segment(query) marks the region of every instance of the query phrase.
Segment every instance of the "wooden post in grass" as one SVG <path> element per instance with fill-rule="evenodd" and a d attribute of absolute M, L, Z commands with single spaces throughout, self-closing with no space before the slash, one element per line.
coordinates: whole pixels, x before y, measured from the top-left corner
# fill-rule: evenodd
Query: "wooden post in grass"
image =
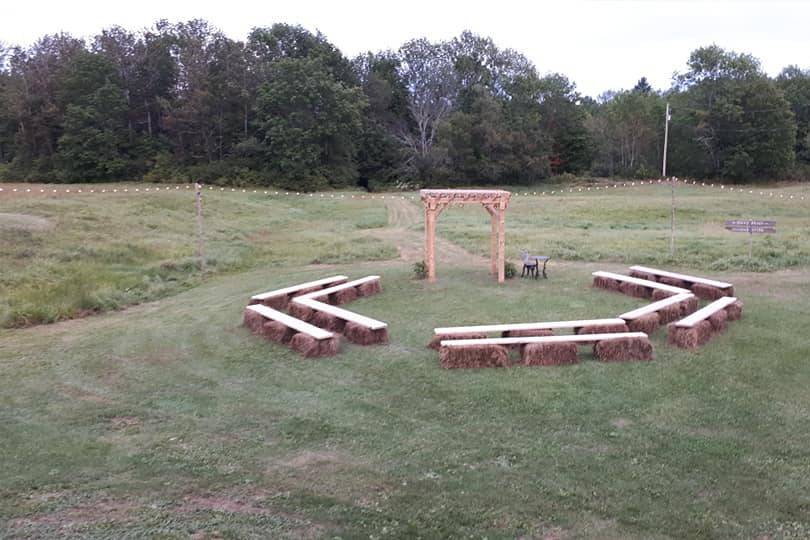
<path fill-rule="evenodd" d="M 675 184 L 676 178 L 672 177 L 670 181 L 671 189 L 671 220 L 670 227 L 671 225 L 670 246 L 670 255 L 674 257 L 675 251 Z"/>
<path fill-rule="evenodd" d="M 202 276 L 204 277 L 206 272 L 206 265 L 204 249 L 204 232 L 202 208 L 202 194 L 201 196 L 202 187 L 200 183 L 195 183 L 196 194 L 195 196 L 196 200 L 195 207 L 196 205 L 196 210 L 198 245 L 197 253 L 199 260 L 199 265 Z"/>

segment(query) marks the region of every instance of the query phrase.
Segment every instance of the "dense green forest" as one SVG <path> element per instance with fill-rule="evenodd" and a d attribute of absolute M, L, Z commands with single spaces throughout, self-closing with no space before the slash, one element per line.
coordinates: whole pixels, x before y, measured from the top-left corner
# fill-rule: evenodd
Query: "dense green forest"
<path fill-rule="evenodd" d="M 173 24 L 163 21 L 140 33 L 113 26 L 87 41 L 63 34 L 45 36 L 29 47 L 0 47 L 0 178 L 7 180 L 73 182 L 124 180 L 181 181 L 270 185 L 300 190 L 361 186 L 374 190 L 395 185 L 529 184 L 563 174 L 638 177 L 660 174 L 666 102 L 672 107 L 667 172 L 680 176 L 741 181 L 756 179 L 810 179 L 810 70 L 788 65 L 775 80 L 767 76 L 756 57 L 710 45 L 693 51 L 666 91 L 655 91 L 643 77 L 629 90 L 607 91 L 596 99 L 578 94 L 575 84 L 562 74 L 542 74 L 518 51 L 500 48 L 490 39 L 467 32 L 444 43 L 415 38 L 394 51 L 370 52 L 349 60 L 321 34 L 286 24 L 255 28 L 244 41 L 234 41 L 203 20 Z"/>

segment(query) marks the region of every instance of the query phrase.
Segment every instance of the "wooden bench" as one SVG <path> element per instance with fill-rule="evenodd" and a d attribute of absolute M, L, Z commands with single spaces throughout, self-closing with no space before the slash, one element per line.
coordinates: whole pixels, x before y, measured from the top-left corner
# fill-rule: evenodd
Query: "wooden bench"
<path fill-rule="evenodd" d="M 714 334 L 722 332 L 727 328 L 727 321 L 740 319 L 742 312 L 742 303 L 734 297 L 722 297 L 679 321 L 673 322 L 668 325 L 668 342 L 682 348 L 694 349 L 708 342 Z"/>
<path fill-rule="evenodd" d="M 312 299 L 317 298 L 328 297 L 330 302 L 334 304 L 344 304 L 354 300 L 358 297 L 371 295 L 380 292 L 381 289 L 379 284 L 380 276 L 373 275 L 350 281 L 319 290 L 314 291 L 298 296 L 298 298 L 307 298 Z"/>
<path fill-rule="evenodd" d="M 388 343 L 388 332 L 386 323 L 310 298 L 295 297 L 291 305 L 291 311 L 308 319 L 312 324 L 343 333 L 348 340 L 360 345 L 381 344 Z"/>
<path fill-rule="evenodd" d="M 597 271 L 592 273 L 594 277 L 594 286 L 617 291 L 636 297 L 647 298 L 651 296 L 656 300 L 677 294 L 690 293 L 690 290 L 657 282 L 605 271 Z M 658 295 L 654 294 L 654 291 L 659 291 L 664 294 Z"/>
<path fill-rule="evenodd" d="M 510 337 L 477 339 L 447 340 L 441 342 L 440 359 L 442 366 L 446 368 L 469 367 L 501 367 L 509 365 L 507 346 L 521 345 L 521 360 L 524 365 L 559 365 L 577 363 L 577 344 L 594 344 L 594 353 L 600 361 L 652 360 L 653 351 L 647 335 L 642 332 L 579 334 L 574 335 Z"/>
<path fill-rule="evenodd" d="M 500 332 L 502 337 L 511 337 L 548 336 L 553 334 L 553 330 L 573 328 L 576 333 L 598 333 L 627 332 L 628 329 L 624 320 L 619 318 L 611 318 L 607 319 L 600 319 L 544 322 L 518 323 L 438 328 L 434 329 L 434 336 L 427 347 L 439 349 L 441 341 L 453 339 L 479 339 L 486 338 L 488 333 Z"/>
<path fill-rule="evenodd" d="M 654 279 L 667 284 L 681 287 L 690 288 L 694 294 L 703 299 L 713 300 L 725 296 L 734 296 L 734 289 L 732 284 L 725 282 L 698 277 L 641 266 L 630 266 L 631 275 L 650 280 Z"/>
<path fill-rule="evenodd" d="M 626 321 L 630 331 L 641 331 L 649 334 L 660 326 L 680 319 L 692 313 L 698 309 L 698 302 L 696 296 L 688 292 L 668 297 L 631 311 L 618 315 L 621 319 Z"/>
<path fill-rule="evenodd" d="M 340 338 L 331 332 L 318 327 L 279 311 L 261 304 L 255 304 L 246 306 L 244 314 L 244 324 L 254 333 L 262 336 L 269 340 L 289 345 L 290 347 L 308 357 L 323 356 L 330 356 L 339 352 Z"/>
<path fill-rule="evenodd" d="M 251 297 L 250 304 L 263 304 L 276 309 L 284 309 L 288 305 L 290 297 L 299 293 L 304 294 L 321 289 L 325 286 L 347 281 L 348 276 L 339 275 L 325 278 L 318 280 L 258 294 Z"/>

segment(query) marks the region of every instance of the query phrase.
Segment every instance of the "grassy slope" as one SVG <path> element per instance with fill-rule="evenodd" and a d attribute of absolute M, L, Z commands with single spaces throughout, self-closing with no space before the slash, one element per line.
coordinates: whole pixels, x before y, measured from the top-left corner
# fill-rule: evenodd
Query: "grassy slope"
<path fill-rule="evenodd" d="M 314 537 L 337 534 L 345 538 L 445 536 L 632 538 L 677 537 L 806 537 L 810 532 L 810 374 L 805 336 L 810 286 L 806 269 L 759 275 L 717 272 L 735 282 L 746 303 L 745 318 L 697 354 L 673 350 L 656 334 L 656 361 L 648 364 L 604 365 L 592 361 L 568 368 L 449 372 L 439 369 L 435 353 L 424 348 L 433 327 L 453 323 L 608 316 L 639 305 L 637 300 L 589 288 L 589 272 L 597 267 L 621 271 L 621 265 L 566 263 L 552 265 L 550 281 L 517 280 L 499 288 L 486 277 L 484 260 L 440 264 L 440 283 L 412 282 L 407 262 L 375 262 L 323 268 L 303 265 L 316 255 L 275 237 L 270 246 L 297 254 L 270 267 L 216 278 L 181 294 L 125 311 L 51 326 L 0 331 L 0 412 L 0 535 L 47 537 L 67 533 L 86 536 L 159 535 L 182 537 L 202 531 L 211 537 Z M 352 304 L 360 312 L 390 322 L 392 345 L 364 348 L 348 345 L 336 359 L 305 361 L 284 348 L 259 341 L 239 326 L 241 310 L 249 293 L 335 272 L 383 275 L 384 293 Z M 346 240 L 314 216 L 330 210 L 310 201 L 299 206 L 312 239 Z M 221 228 L 264 228 L 257 209 L 246 208 Z M 453 235 L 473 218 L 455 210 L 442 216 L 443 232 Z M 526 210 L 517 199 L 510 216 L 510 235 Z M 393 235 L 397 243 L 418 242 L 419 234 L 406 231 Z M 345 227 L 344 236 L 370 233 L 370 229 Z"/>

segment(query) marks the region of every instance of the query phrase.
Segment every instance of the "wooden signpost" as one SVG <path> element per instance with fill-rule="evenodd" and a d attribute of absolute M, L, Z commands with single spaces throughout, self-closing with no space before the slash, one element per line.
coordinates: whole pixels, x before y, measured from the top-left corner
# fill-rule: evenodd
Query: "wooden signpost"
<path fill-rule="evenodd" d="M 726 229 L 733 232 L 741 232 L 749 234 L 749 260 L 752 256 L 753 234 L 769 234 L 776 233 L 776 221 L 766 220 L 728 220 L 724 223 Z"/>

